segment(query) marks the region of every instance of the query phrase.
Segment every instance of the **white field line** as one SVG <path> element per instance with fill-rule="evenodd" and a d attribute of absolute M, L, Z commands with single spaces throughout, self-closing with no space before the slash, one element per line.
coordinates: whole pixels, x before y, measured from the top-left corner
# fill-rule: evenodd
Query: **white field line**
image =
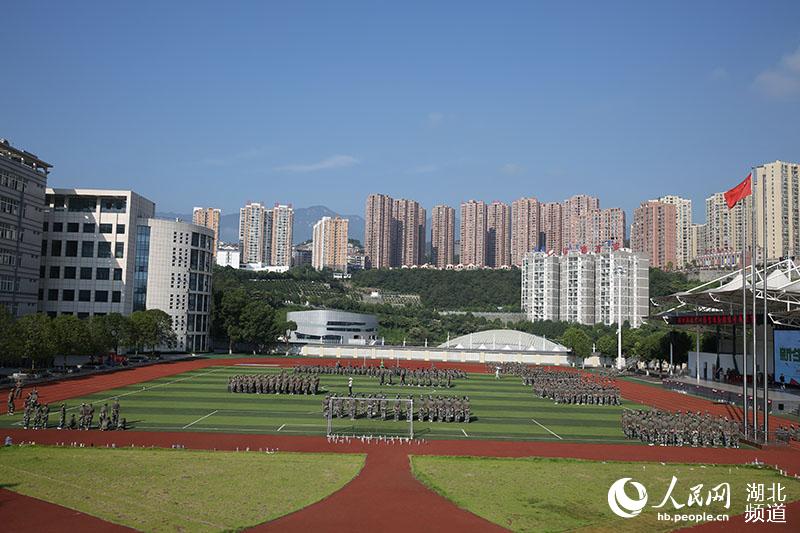
<path fill-rule="evenodd" d="M 461 430 L 465 437 L 469 437 L 469 436 L 463 428 L 461 428 Z"/>
<path fill-rule="evenodd" d="M 238 363 L 233 366 L 236 367 L 278 367 L 281 365 L 277 364 L 273 364 L 251 363 Z"/>
<path fill-rule="evenodd" d="M 216 410 L 204 416 L 199 418 L 183 427 L 182 429 L 186 429 L 203 420 L 219 412 L 220 411 Z"/>
<path fill-rule="evenodd" d="M 530 419 L 539 426 L 544 429 L 551 434 L 556 437 L 560 440 L 563 440 L 561 436 L 560 436 L 554 432 L 534 419 Z"/>
<path fill-rule="evenodd" d="M 280 426 L 277 430 L 279 432 L 287 425 L 285 424 L 284 424 Z"/>

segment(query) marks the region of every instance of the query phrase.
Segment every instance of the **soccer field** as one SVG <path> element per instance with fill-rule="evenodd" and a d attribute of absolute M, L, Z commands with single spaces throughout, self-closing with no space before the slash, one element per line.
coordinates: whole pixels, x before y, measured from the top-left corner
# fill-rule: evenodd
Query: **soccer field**
<path fill-rule="evenodd" d="M 321 412 L 325 391 L 346 396 L 348 376 L 320 375 L 322 393 L 315 396 L 227 393 L 228 377 L 239 374 L 281 373 L 281 368 L 266 366 L 221 366 L 211 367 L 67 400 L 68 417 L 84 402 L 95 404 L 95 424 L 100 407 L 118 397 L 121 405 L 121 416 L 126 418 L 131 429 L 149 431 L 190 431 L 303 435 L 326 435 L 327 421 Z M 529 387 L 523 386 L 519 378 L 510 376 L 497 380 L 491 374 L 469 374 L 468 379 L 453 380 L 454 386 L 448 390 L 422 387 L 380 386 L 378 378 L 354 376 L 354 394 L 385 394 L 388 398 L 427 395 L 469 396 L 472 414 L 471 423 L 414 422 L 415 437 L 435 439 L 491 439 L 596 442 L 627 442 L 620 429 L 620 413 L 623 407 L 642 407 L 627 401 L 623 406 L 594 406 L 560 405 L 534 397 Z M 334 419 L 336 433 L 383 434 L 408 435 L 408 422 Z M 0 427 L 20 427 L 22 414 L 18 411 L 14 417 L 0 417 Z M 59 403 L 51 405 L 50 426 L 57 425 Z"/>

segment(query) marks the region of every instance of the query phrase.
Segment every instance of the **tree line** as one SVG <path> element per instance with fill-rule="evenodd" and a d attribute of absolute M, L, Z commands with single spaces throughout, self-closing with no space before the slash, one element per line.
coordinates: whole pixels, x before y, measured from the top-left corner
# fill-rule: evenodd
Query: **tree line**
<path fill-rule="evenodd" d="M 15 319 L 4 307 L 0 305 L 0 365 L 36 368 L 51 366 L 55 355 L 83 355 L 96 356 L 120 352 L 123 348 L 137 353 L 147 351 L 154 352 L 160 347 L 174 347 L 176 340 L 169 315 L 161 310 L 137 311 L 128 316 L 115 313 L 80 319 L 73 315 L 60 315 L 52 318 L 44 313 L 31 314 Z"/>

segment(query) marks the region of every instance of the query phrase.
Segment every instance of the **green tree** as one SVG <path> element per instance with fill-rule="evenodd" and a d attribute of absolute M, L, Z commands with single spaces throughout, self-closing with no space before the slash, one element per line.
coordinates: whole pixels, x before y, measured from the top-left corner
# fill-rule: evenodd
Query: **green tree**
<path fill-rule="evenodd" d="M 216 319 L 222 324 L 222 328 L 229 341 L 229 353 L 233 353 L 233 348 L 237 342 L 242 342 L 245 336 L 241 318 L 242 313 L 248 302 L 247 294 L 241 287 L 233 290 L 227 291 L 223 294 Z"/>
<path fill-rule="evenodd" d="M 0 305 L 0 366 L 14 366 L 19 363 L 18 348 L 18 344 L 16 341 L 16 329 L 14 319 L 10 312 L 2 305 Z"/>
<path fill-rule="evenodd" d="M 612 334 L 605 334 L 598 339 L 596 345 L 597 351 L 606 356 L 611 357 L 617 355 L 617 336 Z"/>
<path fill-rule="evenodd" d="M 51 327 L 51 320 L 46 314 L 31 314 L 21 317 L 16 321 L 14 329 L 14 339 L 19 356 L 25 361 L 30 361 L 31 369 L 51 364 L 55 349 Z"/>
<path fill-rule="evenodd" d="M 52 337 L 53 347 L 56 354 L 61 355 L 82 355 L 91 352 L 91 338 L 87 325 L 87 321 L 81 320 L 73 315 L 60 315 L 50 320 L 50 329 Z"/>
<path fill-rule="evenodd" d="M 246 304 L 241 313 L 240 320 L 241 333 L 243 341 L 255 346 L 254 352 L 262 353 L 267 349 L 269 345 L 275 343 L 280 335 L 286 333 L 280 329 L 284 323 L 279 323 L 276 319 L 275 311 L 270 305 L 263 301 L 259 300 L 252 300 Z"/>
<path fill-rule="evenodd" d="M 592 341 L 589 335 L 582 329 L 576 326 L 571 326 L 565 331 L 560 340 L 563 345 L 571 349 L 575 355 L 584 358 L 591 356 Z"/>
<path fill-rule="evenodd" d="M 141 349 L 150 348 L 153 354 L 159 346 L 164 346 L 170 348 L 174 347 L 176 339 L 172 327 L 171 318 L 166 312 L 156 309 L 141 311 L 136 311 L 130 315 L 131 329 L 131 334 L 137 353 Z"/>

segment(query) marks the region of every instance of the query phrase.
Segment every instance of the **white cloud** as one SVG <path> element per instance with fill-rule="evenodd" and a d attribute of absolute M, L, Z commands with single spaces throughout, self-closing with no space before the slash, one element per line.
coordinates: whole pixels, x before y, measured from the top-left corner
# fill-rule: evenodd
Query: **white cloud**
<path fill-rule="evenodd" d="M 432 112 L 428 114 L 428 124 L 433 127 L 441 125 L 444 121 L 445 117 L 444 113 L 440 112 Z"/>
<path fill-rule="evenodd" d="M 501 168 L 501 172 L 510 175 L 516 175 L 521 173 L 526 169 L 520 165 L 513 163 L 506 163 Z"/>
<path fill-rule="evenodd" d="M 800 96 L 800 46 L 792 53 L 784 56 L 781 60 L 779 64 L 758 74 L 753 82 L 753 86 L 765 96 L 778 99 L 786 99 Z"/>
<path fill-rule="evenodd" d="M 277 171 L 297 173 L 303 173 L 349 167 L 359 164 L 361 160 L 349 155 L 334 155 L 315 163 L 305 164 L 292 164 L 273 168 Z"/>

